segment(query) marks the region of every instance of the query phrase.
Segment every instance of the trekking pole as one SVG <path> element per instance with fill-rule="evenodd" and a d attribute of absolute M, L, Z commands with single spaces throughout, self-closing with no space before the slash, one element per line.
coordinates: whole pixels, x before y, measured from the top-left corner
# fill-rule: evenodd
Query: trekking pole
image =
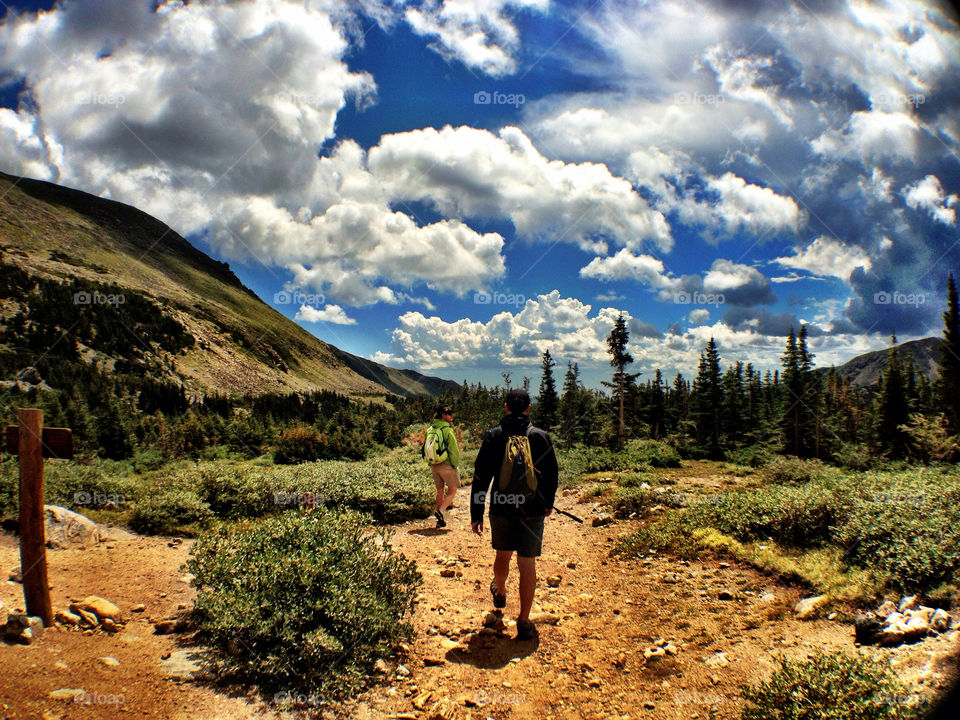
<path fill-rule="evenodd" d="M 570 518 L 582 525 L 584 521 L 580 518 L 576 516 L 569 512 L 568 512 L 555 507 L 551 509 L 553 509 L 556 513 L 561 514 Z"/>

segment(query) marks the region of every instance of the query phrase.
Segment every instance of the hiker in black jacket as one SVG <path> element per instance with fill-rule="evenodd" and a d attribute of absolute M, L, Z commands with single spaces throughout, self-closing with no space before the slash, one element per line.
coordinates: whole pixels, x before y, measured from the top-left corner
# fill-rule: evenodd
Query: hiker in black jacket
<path fill-rule="evenodd" d="M 471 500 L 471 526 L 474 533 L 482 534 L 484 508 L 488 494 L 490 498 L 490 524 L 493 548 L 496 552 L 493 580 L 490 587 L 495 608 L 503 608 L 506 604 L 506 583 L 511 557 L 516 551 L 519 576 L 520 610 L 517 622 L 517 639 L 532 639 L 535 629 L 529 618 L 536 587 L 536 559 L 541 553 L 544 519 L 552 513 L 558 482 L 558 468 L 555 454 L 548 433 L 529 423 L 530 399 L 527 391 L 515 389 L 508 392 L 505 405 L 506 415 L 499 424 L 485 433 L 475 464 Z"/>

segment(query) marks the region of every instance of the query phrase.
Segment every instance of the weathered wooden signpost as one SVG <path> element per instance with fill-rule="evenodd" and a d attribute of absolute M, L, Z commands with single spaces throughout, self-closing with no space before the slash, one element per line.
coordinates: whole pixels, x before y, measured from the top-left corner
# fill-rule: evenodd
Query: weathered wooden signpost
<path fill-rule="evenodd" d="M 44 496 L 44 458 L 71 458 L 73 454 L 73 433 L 67 428 L 43 428 L 41 409 L 21 409 L 17 410 L 19 426 L 8 426 L 6 439 L 7 451 L 19 456 L 19 520 L 21 571 L 27 614 L 41 618 L 46 627 L 52 626 L 54 621 L 49 589 L 46 555 Z"/>

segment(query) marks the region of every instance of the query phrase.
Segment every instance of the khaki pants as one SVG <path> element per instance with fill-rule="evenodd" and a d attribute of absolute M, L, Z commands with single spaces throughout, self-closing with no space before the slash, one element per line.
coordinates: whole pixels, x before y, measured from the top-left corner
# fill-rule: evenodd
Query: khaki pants
<path fill-rule="evenodd" d="M 460 484 L 460 476 L 458 468 L 455 468 L 445 461 L 444 463 L 432 465 L 431 468 L 437 491 L 442 491 L 446 488 L 449 490 L 455 490 L 459 488 Z"/>

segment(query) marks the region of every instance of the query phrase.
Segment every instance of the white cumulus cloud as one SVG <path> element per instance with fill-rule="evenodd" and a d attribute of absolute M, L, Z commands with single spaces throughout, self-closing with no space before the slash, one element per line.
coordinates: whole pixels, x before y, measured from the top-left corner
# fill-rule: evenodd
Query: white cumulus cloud
<path fill-rule="evenodd" d="M 825 236 L 820 236 L 803 248 L 794 248 L 793 256 L 778 257 L 773 261 L 783 266 L 798 270 L 804 270 L 816 276 L 824 276 L 835 277 L 845 281 L 849 279 L 851 272 L 859 267 L 869 270 L 871 266 L 870 258 L 863 249 L 855 245 L 849 245 Z"/>
<path fill-rule="evenodd" d="M 926 176 L 915 184 L 906 186 L 901 191 L 907 205 L 912 208 L 926 210 L 937 221 L 947 225 L 956 225 L 956 212 L 953 207 L 960 199 L 956 194 L 946 194 L 938 178 L 932 174 Z"/>
<path fill-rule="evenodd" d="M 328 323 L 342 325 L 353 325 L 357 322 L 355 319 L 348 317 L 342 307 L 338 305 L 327 304 L 322 310 L 308 305 L 302 305 L 296 314 L 295 319 L 302 321 L 314 323 Z"/>

